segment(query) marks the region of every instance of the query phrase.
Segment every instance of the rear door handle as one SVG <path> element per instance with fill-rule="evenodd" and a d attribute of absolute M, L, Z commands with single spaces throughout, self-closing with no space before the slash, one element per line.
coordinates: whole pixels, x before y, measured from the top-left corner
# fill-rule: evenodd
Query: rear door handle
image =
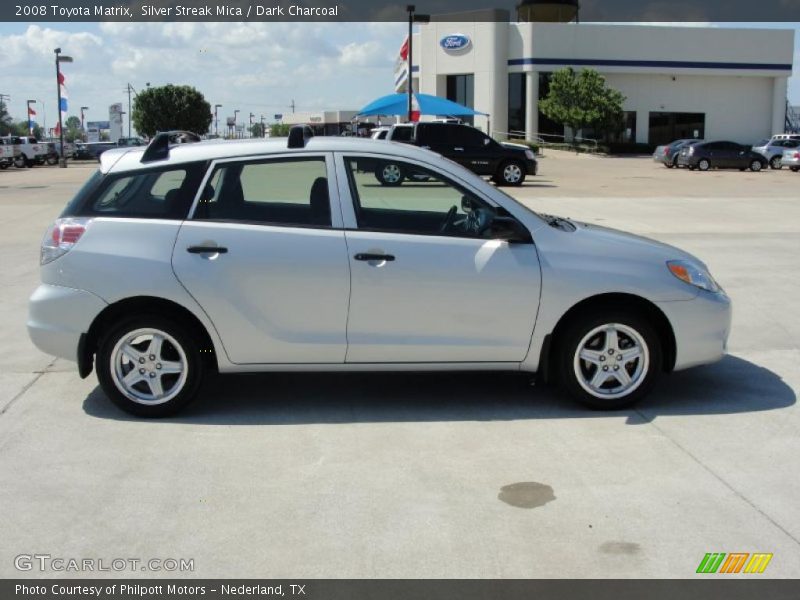
<path fill-rule="evenodd" d="M 224 254 L 228 252 L 228 250 L 226 247 L 212 246 L 191 246 L 186 248 L 187 252 L 194 254 L 216 253 L 220 254 Z"/>
<path fill-rule="evenodd" d="M 354 256 L 355 260 L 362 261 L 386 261 L 390 262 L 395 260 L 395 256 L 386 254 L 368 253 L 359 253 Z"/>

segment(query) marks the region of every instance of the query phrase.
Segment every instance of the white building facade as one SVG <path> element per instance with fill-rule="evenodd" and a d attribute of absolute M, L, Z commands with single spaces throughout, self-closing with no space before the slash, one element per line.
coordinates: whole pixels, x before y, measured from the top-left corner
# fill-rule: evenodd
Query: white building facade
<path fill-rule="evenodd" d="M 510 23 L 508 11 L 493 11 L 495 21 L 445 21 L 446 16 L 436 18 L 413 35 L 414 86 L 418 91 L 445 97 L 490 115 L 475 118 L 475 125 L 500 137 L 510 132 L 518 136 L 523 132 L 530 139 L 541 134 L 564 134 L 564 129 L 538 112 L 538 100 L 546 95 L 550 73 L 564 67 L 596 69 L 606 78 L 608 85 L 625 94 L 626 128 L 617 141 L 657 144 L 684 137 L 726 139 L 746 144 L 785 130 L 787 81 L 793 70 L 794 30 L 557 23 Z"/>

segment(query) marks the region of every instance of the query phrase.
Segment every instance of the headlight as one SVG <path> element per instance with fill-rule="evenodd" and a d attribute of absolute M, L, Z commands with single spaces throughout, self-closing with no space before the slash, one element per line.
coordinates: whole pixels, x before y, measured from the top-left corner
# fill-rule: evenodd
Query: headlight
<path fill-rule="evenodd" d="M 526 158 L 530 160 L 534 160 L 535 158 L 535 156 L 532 150 L 528 149 L 529 150 L 525 150 L 525 154 Z"/>
<path fill-rule="evenodd" d="M 674 276 L 689 284 L 711 292 L 717 292 L 721 290 L 720 286 L 718 285 L 708 271 L 696 264 L 689 261 L 681 260 L 667 261 L 667 267 Z"/>

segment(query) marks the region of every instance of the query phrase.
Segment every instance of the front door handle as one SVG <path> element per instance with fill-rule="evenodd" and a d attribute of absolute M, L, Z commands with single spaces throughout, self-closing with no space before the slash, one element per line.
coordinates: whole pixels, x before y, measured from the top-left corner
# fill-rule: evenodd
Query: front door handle
<path fill-rule="evenodd" d="M 462 151 L 463 153 L 464 149 L 463 147 L 462 147 L 454 147 L 454 151 Z"/>
<path fill-rule="evenodd" d="M 224 254 L 228 252 L 228 250 L 226 247 L 212 246 L 191 246 L 186 248 L 187 252 L 194 254 L 202 254 L 211 253 Z"/>
<path fill-rule="evenodd" d="M 395 256 L 387 254 L 367 253 L 359 253 L 354 256 L 355 260 L 362 261 L 386 261 L 390 262 L 395 260 Z"/>

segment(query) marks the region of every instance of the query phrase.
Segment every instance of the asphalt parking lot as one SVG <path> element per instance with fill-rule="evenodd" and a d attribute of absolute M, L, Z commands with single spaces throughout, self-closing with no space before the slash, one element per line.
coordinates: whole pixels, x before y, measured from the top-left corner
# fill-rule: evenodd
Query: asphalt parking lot
<path fill-rule="evenodd" d="M 664 377 L 652 395 L 636 409 L 607 414 L 586 411 L 548 387 L 530 387 L 527 378 L 513 375 L 277 374 L 220 377 L 207 387 L 201 399 L 178 417 L 154 422 L 133 419 L 106 402 L 93 377 L 81 381 L 72 363 L 43 355 L 32 346 L 25 330 L 27 299 L 38 282 L 38 249 L 42 232 L 96 165 L 0 171 L 2 301 L 0 367 L 0 577 L 39 576 L 14 569 L 15 555 L 41 553 L 67 558 L 194 558 L 195 572 L 168 574 L 201 577 L 362 577 L 366 578 L 581 577 L 691 578 L 706 552 L 766 552 L 775 554 L 764 575 L 732 577 L 800 577 L 800 413 L 796 405 L 800 383 L 800 320 L 796 316 L 800 289 L 800 172 L 696 172 L 668 170 L 645 158 L 598 158 L 550 151 L 540 162 L 540 175 L 511 193 L 537 210 L 633 231 L 685 248 L 703 258 L 734 301 L 734 321 L 728 356 L 720 363 Z M 123 572 L 127 576 L 160 576 L 150 572 Z"/>

